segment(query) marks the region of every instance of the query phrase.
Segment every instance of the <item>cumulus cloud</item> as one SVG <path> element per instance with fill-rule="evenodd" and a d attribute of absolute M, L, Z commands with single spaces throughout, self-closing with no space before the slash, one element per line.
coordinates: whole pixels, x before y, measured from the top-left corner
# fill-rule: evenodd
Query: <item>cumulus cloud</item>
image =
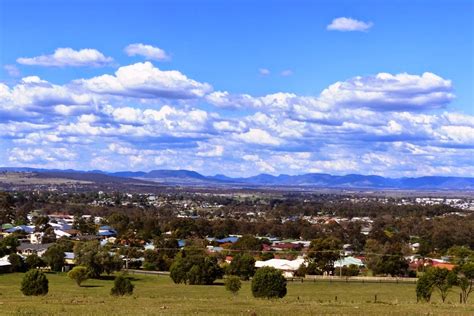
<path fill-rule="evenodd" d="M 86 66 L 93 67 L 98 67 L 110 65 L 113 61 L 112 57 L 107 57 L 102 53 L 95 49 L 85 49 L 75 50 L 71 48 L 57 48 L 53 54 L 49 55 L 43 55 L 29 58 L 25 57 L 18 58 L 17 61 L 20 64 L 27 65 L 51 67 L 65 67 L 69 66 L 74 67 L 82 67 Z"/>
<path fill-rule="evenodd" d="M 252 144 L 263 145 L 273 145 L 275 146 L 280 144 L 282 142 L 278 138 L 271 135 L 267 131 L 260 129 L 256 128 L 252 128 L 247 131 L 247 132 L 239 134 L 236 135 L 236 139 L 241 140 L 246 143 Z"/>
<path fill-rule="evenodd" d="M 115 75 L 103 75 L 87 79 L 76 80 L 75 84 L 81 86 L 88 91 L 100 94 L 106 94 L 142 98 L 158 98 L 181 99 L 186 99 L 202 97 L 206 94 L 213 90 L 211 85 L 193 80 L 178 71 L 164 71 L 154 66 L 149 62 L 143 62 L 121 67 L 115 72 Z"/>
<path fill-rule="evenodd" d="M 373 22 L 366 22 L 346 17 L 339 17 L 339 18 L 332 19 L 334 20 L 327 26 L 327 30 L 334 31 L 367 31 L 373 26 Z"/>
<path fill-rule="evenodd" d="M 127 46 L 124 50 L 127 55 L 130 56 L 134 56 L 139 55 L 144 57 L 147 59 L 160 61 L 169 59 L 169 57 L 165 51 L 163 49 L 149 45 L 146 45 L 141 43 L 137 43 L 135 44 L 131 44 Z"/>
<path fill-rule="evenodd" d="M 392 176 L 438 174 L 473 174 L 472 159 L 474 152 L 474 115 L 452 112 L 446 107 L 454 97 L 452 82 L 430 72 L 419 75 L 380 73 L 372 76 L 358 77 L 334 83 L 315 96 L 303 96 L 288 92 L 278 92 L 260 96 L 245 94 L 234 94 L 227 91 L 212 91 L 212 86 L 188 78 L 178 71 L 163 71 L 146 62 L 121 67 L 113 74 L 78 80 L 62 85 L 52 83 L 35 76 L 26 77 L 13 84 L 0 83 L 0 140 L 8 155 L 5 162 L 14 165 L 28 165 L 58 167 L 121 169 L 186 168 L 206 173 L 222 173 L 235 176 L 252 175 L 260 172 L 283 173 L 327 172 L 339 174 L 356 172 L 382 174 Z M 243 111 L 223 111 L 219 108 L 239 109 Z M 444 112 L 432 111 L 445 107 Z"/>
<path fill-rule="evenodd" d="M 356 77 L 346 81 L 334 83 L 322 92 L 319 98 L 321 102 L 348 107 L 363 107 L 381 110 L 423 110 L 444 107 L 454 98 L 451 81 L 443 78 L 432 73 L 426 72 L 420 76 L 403 73 L 394 75 L 387 73 L 380 73 L 374 76 L 360 77 Z"/>

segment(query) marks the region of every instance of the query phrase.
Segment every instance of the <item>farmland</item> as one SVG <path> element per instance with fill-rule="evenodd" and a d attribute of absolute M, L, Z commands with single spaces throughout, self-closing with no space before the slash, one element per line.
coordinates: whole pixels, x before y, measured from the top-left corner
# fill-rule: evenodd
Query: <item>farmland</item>
<path fill-rule="evenodd" d="M 49 294 L 43 297 L 28 297 L 21 295 L 20 284 L 23 274 L 15 273 L 0 275 L 0 313 L 7 315 L 152 315 L 160 314 L 243 315 L 318 315 L 322 314 L 381 315 L 393 314 L 397 315 L 425 315 L 429 314 L 440 315 L 472 315 L 474 311 L 473 298 L 467 306 L 458 303 L 458 289 L 454 288 L 443 305 L 435 292 L 431 303 L 416 303 L 415 284 L 376 284 L 312 282 L 288 282 L 288 295 L 280 300 L 267 300 L 252 298 L 249 282 L 244 282 L 239 294 L 235 296 L 226 291 L 219 281 L 214 285 L 208 286 L 201 285 L 195 286 L 173 284 L 168 276 L 131 275 L 136 290 L 132 296 L 115 298 L 109 295 L 113 282 L 112 278 L 87 280 L 80 288 L 64 274 L 47 274 L 49 281 Z M 377 302 L 374 301 L 377 294 Z"/>

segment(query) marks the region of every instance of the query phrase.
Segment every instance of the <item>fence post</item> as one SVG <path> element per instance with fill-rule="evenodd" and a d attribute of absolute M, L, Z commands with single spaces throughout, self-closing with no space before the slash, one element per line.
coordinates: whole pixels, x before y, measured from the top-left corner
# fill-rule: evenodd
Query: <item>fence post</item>
<path fill-rule="evenodd" d="M 375 294 L 374 301 L 374 303 L 377 303 L 377 294 Z"/>
<path fill-rule="evenodd" d="M 337 302 L 337 294 L 335 297 L 335 301 Z"/>

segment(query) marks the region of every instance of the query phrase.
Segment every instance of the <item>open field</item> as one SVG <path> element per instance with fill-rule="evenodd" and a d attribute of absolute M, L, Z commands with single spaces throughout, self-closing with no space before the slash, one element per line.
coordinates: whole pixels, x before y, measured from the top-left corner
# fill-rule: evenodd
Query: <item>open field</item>
<path fill-rule="evenodd" d="M 251 295 L 249 282 L 245 282 L 239 294 L 234 296 L 227 292 L 222 285 L 202 286 L 176 285 L 166 276 L 133 275 L 135 287 L 134 296 L 114 298 L 109 295 L 113 280 L 87 280 L 81 288 L 63 274 L 48 274 L 50 285 L 49 295 L 42 297 L 24 297 L 19 290 L 22 274 L 0 274 L 0 314 L 5 315 L 150 315 L 165 314 L 178 315 L 183 314 L 222 315 L 226 314 L 239 315 L 306 315 L 336 314 L 343 315 L 474 315 L 473 297 L 467 306 L 458 304 L 458 292 L 457 288 L 448 296 L 447 303 L 441 304 L 437 292 L 432 303 L 416 303 L 414 284 L 377 284 L 310 282 L 304 283 L 288 282 L 288 296 L 280 300 L 269 300 L 255 299 Z M 378 302 L 373 302 L 376 293 Z"/>

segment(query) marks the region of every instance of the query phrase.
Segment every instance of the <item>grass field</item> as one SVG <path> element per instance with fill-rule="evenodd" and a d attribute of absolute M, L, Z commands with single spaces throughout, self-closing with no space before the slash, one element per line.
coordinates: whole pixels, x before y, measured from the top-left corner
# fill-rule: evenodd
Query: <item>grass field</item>
<path fill-rule="evenodd" d="M 135 291 L 133 295 L 128 297 L 112 297 L 108 294 L 113 284 L 113 280 L 88 280 L 80 288 L 64 274 L 48 274 L 50 293 L 43 297 L 24 297 L 19 289 L 23 274 L 0 274 L 0 314 L 5 315 L 147 315 L 168 314 L 175 315 L 190 314 L 213 315 L 316 315 L 446 315 L 474 315 L 474 303 L 464 305 L 458 304 L 459 290 L 455 288 L 443 305 L 436 292 L 432 303 L 416 303 L 415 284 L 378 284 L 310 282 L 302 283 L 288 283 L 288 293 L 285 298 L 278 300 L 266 300 L 253 298 L 250 291 L 250 282 L 244 282 L 240 292 L 236 297 L 226 291 L 222 285 L 202 286 L 176 285 L 166 276 L 132 275 Z M 373 302 L 376 293 L 378 302 Z M 470 299 L 474 302 L 474 295 Z"/>

